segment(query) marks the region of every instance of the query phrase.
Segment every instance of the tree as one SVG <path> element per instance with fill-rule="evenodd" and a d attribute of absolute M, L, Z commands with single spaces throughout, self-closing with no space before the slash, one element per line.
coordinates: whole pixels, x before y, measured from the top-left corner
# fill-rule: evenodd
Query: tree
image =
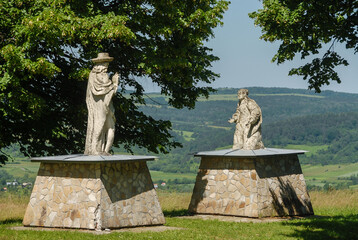
<path fill-rule="evenodd" d="M 218 60 L 204 44 L 213 34 L 213 28 L 220 24 L 229 2 L 221 0 L 198 1 L 192 0 L 179 1 L 173 0 L 101 0 L 97 1 L 35 0 L 0 0 L 0 150 L 14 143 L 18 143 L 22 152 L 27 155 L 62 154 L 83 151 L 85 139 L 87 112 L 85 101 L 86 84 L 91 67 L 90 59 L 96 57 L 98 52 L 108 52 L 115 58 L 110 67 L 110 72 L 120 72 L 120 89 L 114 100 L 117 120 L 115 146 L 122 144 L 129 151 L 134 144 L 154 152 L 166 152 L 180 144 L 171 139 L 171 125 L 169 121 L 156 120 L 140 111 L 137 105 L 145 103 L 143 86 L 135 79 L 148 78 L 161 87 L 161 93 L 168 96 L 169 105 L 178 108 L 194 108 L 196 99 L 201 96 L 207 96 L 214 89 L 201 86 L 210 83 L 218 76 L 210 70 L 211 62 Z M 0 156 L 0 163 L 4 163 L 8 157 L 2 152 Z M 127 88 L 134 89 L 129 95 Z"/>
<path fill-rule="evenodd" d="M 255 20 L 255 25 L 259 25 L 262 29 L 262 39 L 272 42 L 277 41 L 281 41 L 280 46 L 272 61 L 279 64 L 292 59 L 299 53 L 304 60 L 307 56 L 319 54 L 319 49 L 327 46 L 328 50 L 326 50 L 322 57 L 314 58 L 311 62 L 300 67 L 291 69 L 288 75 L 302 75 L 304 80 L 308 79 L 309 89 L 315 89 L 316 92 L 320 92 L 321 86 L 330 84 L 330 81 L 337 81 L 339 84 L 341 81 L 335 69 L 336 66 L 342 65 L 347 66 L 348 62 L 337 53 L 334 49 L 335 43 L 345 43 L 346 49 L 354 49 L 355 54 L 358 50 L 358 2 L 354 0 L 334 0 L 330 1 L 318 0 L 305 0 L 301 1 L 293 0 L 263 0 L 263 8 L 248 15 Z"/>

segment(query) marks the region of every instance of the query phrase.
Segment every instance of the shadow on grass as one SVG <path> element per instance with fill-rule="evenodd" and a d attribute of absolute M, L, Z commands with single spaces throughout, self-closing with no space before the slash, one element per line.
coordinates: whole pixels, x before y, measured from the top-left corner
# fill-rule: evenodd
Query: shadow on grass
<path fill-rule="evenodd" d="M 186 216 L 190 216 L 194 215 L 192 214 L 187 210 L 189 209 L 181 209 L 179 210 L 172 210 L 170 211 L 164 210 L 163 213 L 165 217 L 174 217 Z"/>
<path fill-rule="evenodd" d="M 22 224 L 23 219 L 21 218 L 14 218 L 12 219 L 0 220 L 0 225 L 9 224 L 17 223 Z"/>
<path fill-rule="evenodd" d="M 331 217 L 327 216 L 321 217 L 314 217 L 300 221 L 290 221 L 283 223 L 284 225 L 297 227 L 292 234 L 286 235 L 298 239 L 315 239 L 313 240 L 322 239 L 358 239 L 358 215 L 351 215 L 345 215 L 347 216 L 340 215 Z"/>

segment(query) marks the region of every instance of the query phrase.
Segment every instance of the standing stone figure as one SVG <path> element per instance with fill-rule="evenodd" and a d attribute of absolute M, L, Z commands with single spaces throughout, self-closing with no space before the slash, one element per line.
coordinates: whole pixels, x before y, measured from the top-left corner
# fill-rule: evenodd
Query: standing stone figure
<path fill-rule="evenodd" d="M 264 148 L 262 140 L 261 131 L 262 117 L 262 113 L 260 108 L 255 101 L 249 98 L 247 89 L 240 89 L 238 92 L 238 96 L 239 102 L 236 111 L 228 122 L 231 123 L 236 123 L 236 128 L 234 136 L 233 145 L 233 149 L 237 149 L 250 150 L 260 149 Z"/>
<path fill-rule="evenodd" d="M 113 57 L 109 57 L 109 53 L 99 53 L 97 58 L 92 59 L 95 65 L 90 73 L 88 83 L 86 97 L 86 102 L 88 110 L 88 120 L 85 150 L 85 155 L 108 155 L 114 140 L 115 124 L 114 108 L 112 102 L 112 98 L 117 92 L 119 74 L 117 73 L 110 79 L 107 73 L 109 62 L 113 61 Z"/>

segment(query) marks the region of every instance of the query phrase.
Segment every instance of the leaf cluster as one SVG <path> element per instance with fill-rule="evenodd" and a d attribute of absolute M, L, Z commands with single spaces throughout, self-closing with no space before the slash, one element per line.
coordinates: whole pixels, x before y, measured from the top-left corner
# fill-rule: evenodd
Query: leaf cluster
<path fill-rule="evenodd" d="M 330 44 L 330 46 L 323 55 L 322 57 L 314 58 L 312 62 L 291 70 L 288 75 L 298 75 L 303 76 L 303 79 L 308 80 L 309 88 L 319 92 L 322 85 L 329 85 L 331 81 L 342 82 L 334 69 L 337 66 L 342 65 L 347 66 L 349 63 L 333 50 L 336 42 L 344 44 L 347 49 L 353 49 L 355 54 L 358 50 L 358 2 L 351 0 L 335 0 L 331 1 L 315 0 L 306 0 L 302 1 L 292 0 L 263 0 L 263 8 L 248 15 L 255 20 L 255 24 L 261 27 L 263 33 L 261 38 L 269 42 L 280 41 L 280 46 L 272 61 L 279 64 L 292 59 L 299 53 L 304 60 L 307 56 L 318 54 L 320 49 Z"/>
<path fill-rule="evenodd" d="M 110 72 L 120 72 L 120 89 L 115 98 L 117 125 L 115 145 L 124 144 L 129 151 L 131 145 L 136 144 L 155 152 L 167 152 L 172 148 L 181 145 L 172 140 L 169 131 L 171 125 L 169 121 L 159 121 L 138 111 L 137 104 L 145 104 L 143 96 L 143 87 L 137 79 L 142 78 L 149 78 L 161 88 L 161 92 L 169 97 L 169 105 L 178 108 L 194 108 L 196 99 L 200 96 L 207 96 L 213 89 L 200 83 L 211 83 L 218 75 L 210 70 L 211 63 L 219 58 L 210 53 L 211 49 L 205 47 L 204 42 L 213 36 L 213 28 L 220 24 L 229 2 L 222 0 L 199 1 L 189 0 L 182 1 L 142 0 L 77 1 L 55 0 L 10 0 L 0 2 L 0 149 L 7 147 L 16 142 L 20 144 L 22 152 L 28 155 L 61 154 L 83 151 L 87 116 L 85 101 L 86 83 L 91 67 L 90 59 L 96 57 L 98 52 L 109 52 L 114 59 L 110 66 Z M 125 94 L 127 89 L 133 89 L 129 97 Z"/>

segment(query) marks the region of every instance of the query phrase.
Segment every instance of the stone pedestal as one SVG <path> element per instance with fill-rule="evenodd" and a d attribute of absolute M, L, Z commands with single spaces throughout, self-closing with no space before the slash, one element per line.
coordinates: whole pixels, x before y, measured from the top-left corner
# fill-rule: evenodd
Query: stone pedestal
<path fill-rule="evenodd" d="M 70 155 L 65 156 L 34 158 L 30 161 L 41 162 L 38 173 L 23 222 L 24 226 L 93 229 L 97 230 L 150 225 L 160 225 L 166 223 L 146 163 L 149 159 L 153 161 L 155 157 L 118 155 L 110 156 L 98 156 Z"/>
<path fill-rule="evenodd" d="M 274 149 L 267 148 L 258 150 L 232 150 L 232 149 L 199 153 L 195 155 L 201 157 L 201 162 L 189 208 L 189 211 L 199 214 L 214 214 L 240 216 L 249 217 L 298 216 L 312 215 L 313 211 L 310 199 L 302 172 L 297 154 L 303 154 L 305 151 Z"/>

